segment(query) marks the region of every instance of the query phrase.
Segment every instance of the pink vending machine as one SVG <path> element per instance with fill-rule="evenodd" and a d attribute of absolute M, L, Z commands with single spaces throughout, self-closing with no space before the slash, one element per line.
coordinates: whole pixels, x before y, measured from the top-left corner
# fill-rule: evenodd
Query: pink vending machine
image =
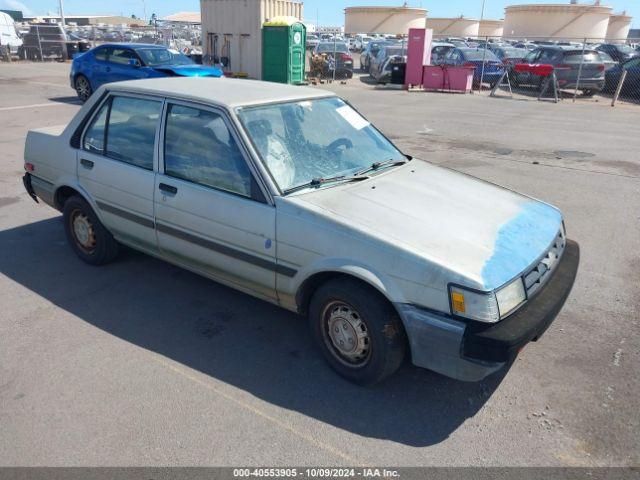
<path fill-rule="evenodd" d="M 407 60 L 405 78 L 405 88 L 412 86 L 418 86 L 422 85 L 423 73 L 423 65 L 430 65 L 431 57 L 431 47 L 433 30 L 422 28 L 409 28 L 407 47 Z"/>

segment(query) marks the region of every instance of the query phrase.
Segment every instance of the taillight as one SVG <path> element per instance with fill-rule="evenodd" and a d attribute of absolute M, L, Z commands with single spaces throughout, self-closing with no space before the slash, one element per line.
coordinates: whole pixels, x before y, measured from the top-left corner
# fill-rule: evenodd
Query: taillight
<path fill-rule="evenodd" d="M 25 171 L 29 172 L 33 172 L 35 169 L 34 165 L 31 163 L 25 163 L 24 166 Z"/>
<path fill-rule="evenodd" d="M 475 68 L 476 66 L 476 64 L 472 62 L 466 62 L 461 66 L 466 67 L 470 67 Z"/>
<path fill-rule="evenodd" d="M 605 65 L 603 64 L 599 64 L 598 67 L 598 71 L 605 71 Z"/>
<path fill-rule="evenodd" d="M 345 53 L 341 53 L 341 59 L 344 60 L 352 60 L 352 57 L 349 55 Z"/>

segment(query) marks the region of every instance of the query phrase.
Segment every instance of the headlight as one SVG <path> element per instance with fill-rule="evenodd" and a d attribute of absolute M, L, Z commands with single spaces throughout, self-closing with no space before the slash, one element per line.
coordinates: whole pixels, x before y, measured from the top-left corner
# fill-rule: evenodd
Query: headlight
<path fill-rule="evenodd" d="M 476 292 L 455 286 L 451 286 L 450 291 L 451 309 L 453 314 L 459 316 L 484 322 L 493 323 L 499 321 L 500 317 L 496 297 L 493 292 L 487 293 Z"/>
<path fill-rule="evenodd" d="M 509 314 L 521 304 L 526 298 L 523 281 L 521 277 L 519 277 L 496 292 L 497 303 L 500 315 L 503 318 Z"/>
<path fill-rule="evenodd" d="M 521 277 L 519 277 L 496 292 L 479 292 L 470 290 L 457 286 L 450 286 L 450 301 L 452 314 L 474 320 L 490 323 L 494 323 L 508 315 L 512 312 L 526 300 L 526 296 L 523 282 Z"/>

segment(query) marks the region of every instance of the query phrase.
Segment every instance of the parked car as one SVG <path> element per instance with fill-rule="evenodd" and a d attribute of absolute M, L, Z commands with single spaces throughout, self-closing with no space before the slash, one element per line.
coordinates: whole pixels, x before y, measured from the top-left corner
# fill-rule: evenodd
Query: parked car
<path fill-rule="evenodd" d="M 513 44 L 513 48 L 517 48 L 529 50 L 534 50 L 538 48 L 538 45 L 534 44 L 535 43 L 523 42 L 518 42 Z"/>
<path fill-rule="evenodd" d="M 70 84 L 82 101 L 86 101 L 97 88 L 105 83 L 136 79 L 140 79 L 173 76 L 205 76 L 220 77 L 224 74 L 220 69 L 196 64 L 193 60 L 177 51 L 158 45 L 149 45 L 137 44 L 104 44 L 74 58 L 70 73 Z"/>
<path fill-rule="evenodd" d="M 306 37 L 306 48 L 311 49 L 315 48 L 319 43 L 320 41 L 317 35 L 313 34 L 307 34 Z"/>
<path fill-rule="evenodd" d="M 477 381 L 509 364 L 525 344 L 540 337 L 553 321 L 572 288 L 579 263 L 579 246 L 567 238 L 562 214 L 556 207 L 481 180 L 407 156 L 348 104 L 327 90 L 237 79 L 180 78 L 124 82 L 102 86 L 65 128 L 29 131 L 26 139 L 24 184 L 28 194 L 61 211 L 69 245 L 82 261 L 98 266 L 115 260 L 122 243 L 308 317 L 314 340 L 330 365 L 341 375 L 360 384 L 373 384 L 393 373 L 408 355 L 415 364 L 461 380 Z M 249 369 L 252 358 L 243 358 Z"/>
<path fill-rule="evenodd" d="M 436 65 L 441 64 L 448 53 L 456 47 L 452 43 L 434 42 L 432 43 L 431 58 L 431 64 Z"/>
<path fill-rule="evenodd" d="M 623 63 L 633 57 L 640 55 L 640 52 L 639 52 L 630 46 L 625 44 L 602 44 L 595 48 L 599 51 L 603 51 L 612 57 L 616 62 Z"/>
<path fill-rule="evenodd" d="M 381 48 L 376 56 L 372 57 L 369 72 L 371 76 L 379 83 L 387 83 L 391 81 L 392 67 L 394 63 L 406 63 L 407 57 L 407 50 L 406 46 L 402 46 L 393 44 L 395 45 L 387 45 Z"/>
<path fill-rule="evenodd" d="M 578 73 L 580 72 L 579 87 L 585 96 L 590 96 L 602 90 L 605 83 L 605 66 L 599 55 L 598 51 L 591 49 L 577 49 L 573 50 L 557 46 L 545 46 L 528 53 L 522 62 L 532 64 L 549 64 L 554 66 L 560 88 L 575 88 L 578 80 Z M 514 72 L 512 79 L 516 85 L 528 85 L 540 88 L 543 83 L 543 77 L 526 72 Z"/>
<path fill-rule="evenodd" d="M 366 46 L 362 52 L 360 56 L 360 69 L 368 73 L 372 57 L 374 57 L 383 46 L 392 44 L 393 43 L 383 40 L 371 40 Z"/>
<path fill-rule="evenodd" d="M 616 65 L 605 72 L 605 85 L 604 90 L 608 92 L 613 92 L 618 87 L 623 70 L 627 70 L 627 75 L 621 93 L 625 95 L 631 95 L 640 98 L 640 56 L 634 57 L 621 64 Z"/>
<path fill-rule="evenodd" d="M 321 43 L 314 49 L 313 53 L 314 57 L 320 56 L 322 59 L 321 75 L 325 77 L 333 76 L 334 69 L 336 78 L 353 78 L 353 59 L 349 50 L 345 43 L 327 43 Z"/>
<path fill-rule="evenodd" d="M 22 48 L 23 42 L 18 33 L 13 18 L 6 13 L 0 11 L 0 48 L 8 48 L 11 55 L 18 55 L 20 49 Z"/>
<path fill-rule="evenodd" d="M 600 59 L 604 65 L 605 69 L 605 75 L 606 77 L 606 72 L 617 65 L 619 65 L 619 62 L 615 61 L 609 54 L 603 51 L 598 51 L 598 52 Z"/>
<path fill-rule="evenodd" d="M 527 55 L 528 51 L 525 49 L 514 48 L 509 46 L 501 46 L 497 47 L 493 47 L 492 51 L 503 63 L 503 64 L 511 66 L 517 63 L 521 63 L 525 56 Z"/>
<path fill-rule="evenodd" d="M 491 86 L 498 82 L 503 73 L 505 68 L 502 62 L 494 53 L 489 50 L 483 50 L 467 48 L 455 48 L 448 53 L 445 58 L 443 63 L 448 65 L 474 67 L 473 82 L 475 86 L 479 86 L 481 82 L 487 83 Z"/>
<path fill-rule="evenodd" d="M 60 25 L 56 24 L 41 23 L 39 24 L 31 24 L 28 33 L 24 35 L 21 52 L 24 59 L 41 61 L 47 59 L 65 60 L 69 58 L 67 47 L 68 39 L 65 32 Z"/>

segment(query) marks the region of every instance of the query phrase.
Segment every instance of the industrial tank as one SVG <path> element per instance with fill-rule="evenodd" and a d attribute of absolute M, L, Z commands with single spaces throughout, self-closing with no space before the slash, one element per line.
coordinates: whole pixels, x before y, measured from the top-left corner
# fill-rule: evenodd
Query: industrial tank
<path fill-rule="evenodd" d="M 581 40 L 585 38 L 589 41 L 602 41 L 606 35 L 612 7 L 595 4 L 572 4 L 535 4 L 507 6 L 505 9 L 504 34 L 506 38 L 530 39 Z"/>
<path fill-rule="evenodd" d="M 433 29 L 433 36 L 461 37 L 463 38 L 472 37 L 478 37 L 480 22 L 476 19 L 471 19 L 461 16 L 462 17 L 450 18 L 428 18 L 426 24 L 427 28 Z"/>
<path fill-rule="evenodd" d="M 629 34 L 632 18 L 624 13 L 619 14 L 613 14 L 610 16 L 606 36 L 607 42 L 614 43 L 625 43 Z"/>
<path fill-rule="evenodd" d="M 398 35 L 399 34 L 408 34 L 409 28 L 425 28 L 425 21 L 427 13 L 426 9 L 402 6 L 398 7 L 372 6 L 345 7 L 345 33 L 349 34 L 364 33 L 374 33 Z"/>
<path fill-rule="evenodd" d="M 479 26 L 479 30 L 478 37 L 502 37 L 503 35 L 504 20 L 492 20 L 486 19 L 480 21 Z"/>

